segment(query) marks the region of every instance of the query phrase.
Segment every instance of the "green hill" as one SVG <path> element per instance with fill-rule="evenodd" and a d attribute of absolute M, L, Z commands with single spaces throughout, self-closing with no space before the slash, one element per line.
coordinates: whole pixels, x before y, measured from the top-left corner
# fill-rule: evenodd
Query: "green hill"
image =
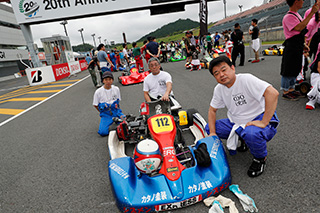
<path fill-rule="evenodd" d="M 157 38 L 160 38 L 174 35 L 182 33 L 183 31 L 198 27 L 199 27 L 199 22 L 194 21 L 189 19 L 180 19 L 176 21 L 163 26 L 152 32 L 144 36 L 138 40 L 138 42 L 141 41 L 146 40 L 148 36 L 153 36 Z"/>

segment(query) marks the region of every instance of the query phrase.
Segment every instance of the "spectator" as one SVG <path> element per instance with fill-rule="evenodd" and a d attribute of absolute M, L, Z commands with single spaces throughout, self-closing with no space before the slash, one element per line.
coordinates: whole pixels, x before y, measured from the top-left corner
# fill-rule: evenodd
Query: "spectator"
<path fill-rule="evenodd" d="M 233 46 L 232 53 L 232 62 L 235 67 L 236 60 L 239 54 L 240 54 L 240 62 L 239 66 L 244 66 L 245 54 L 245 48 L 243 42 L 243 32 L 239 29 L 241 28 L 238 22 L 234 26 L 234 31 L 235 32 L 231 33 L 231 39 L 233 42 L 234 48 Z"/>
<path fill-rule="evenodd" d="M 210 55 L 212 51 L 212 39 L 211 34 L 209 31 L 207 36 L 206 37 L 207 47 L 207 51 Z"/>
<path fill-rule="evenodd" d="M 255 60 L 252 61 L 252 63 L 255 63 L 260 62 L 259 55 L 260 43 L 259 34 L 260 36 L 260 31 L 258 25 L 257 27 L 258 20 L 256 19 L 252 19 L 251 25 L 249 29 L 249 34 L 251 35 L 252 39 L 252 43 L 251 45 L 255 55 Z"/>
<path fill-rule="evenodd" d="M 164 41 L 161 41 L 160 43 L 160 47 L 162 58 L 162 62 L 168 62 L 167 55 L 167 51 L 168 53 L 166 45 Z"/>
<path fill-rule="evenodd" d="M 249 177 L 256 177 L 262 174 L 266 165 L 267 151 L 267 141 L 270 141 L 276 133 L 279 121 L 275 112 L 276 111 L 279 92 L 268 83 L 250 74 L 235 74 L 235 68 L 226 56 L 220 56 L 211 61 L 209 67 L 209 71 L 214 77 L 218 83 L 214 90 L 213 96 L 210 105 L 208 115 L 208 126 L 205 128 L 210 136 L 216 135 L 220 138 L 227 139 L 227 145 L 230 155 L 236 154 L 239 138 L 242 143 L 238 151 L 246 151 L 249 146 L 250 151 L 253 156 L 253 161 L 247 172 Z M 216 120 L 216 116 L 218 109 L 227 108 L 228 119 L 224 119 Z"/>
<path fill-rule="evenodd" d="M 146 40 L 142 43 L 145 44 L 141 47 L 141 51 L 147 63 L 148 63 L 149 58 L 150 60 L 150 56 L 146 51 L 146 45 L 147 45 L 149 41 L 147 40 Z"/>
<path fill-rule="evenodd" d="M 219 46 L 219 41 L 221 37 L 218 32 L 216 32 L 213 38 L 214 38 L 214 48 L 218 48 Z"/>
<path fill-rule="evenodd" d="M 190 71 L 197 70 L 201 70 L 200 60 L 199 59 L 199 55 L 200 51 L 199 46 L 191 46 L 192 58 L 191 64 L 191 68 Z"/>
<path fill-rule="evenodd" d="M 302 68 L 302 64 L 303 54 L 304 48 L 308 48 L 305 44 L 305 36 L 307 32 L 306 27 L 315 12 L 316 13 L 319 9 L 320 0 L 314 4 L 311 11 L 304 20 L 297 11 L 303 7 L 303 1 L 297 0 L 287 0 L 287 4 L 289 5 L 289 11 L 284 17 L 282 22 L 284 34 L 286 39 L 284 43 L 285 48 L 284 48 L 282 60 L 281 65 L 281 88 L 283 91 L 282 97 L 287 100 L 297 100 L 301 94 L 294 90 L 295 86 L 295 80 Z"/>
<path fill-rule="evenodd" d="M 180 43 L 181 45 L 182 52 L 182 56 L 186 56 L 187 55 L 186 50 L 185 43 L 185 39 L 183 36 L 182 39 Z"/>
<path fill-rule="evenodd" d="M 88 65 L 89 65 L 90 62 L 92 58 L 91 58 L 89 53 L 87 53 L 87 55 L 85 59 Z"/>
<path fill-rule="evenodd" d="M 159 58 L 160 54 L 160 47 L 158 43 L 156 42 L 156 38 L 154 37 L 152 37 L 150 42 L 146 45 L 146 52 L 152 57 Z"/>
<path fill-rule="evenodd" d="M 127 44 L 123 44 L 123 52 L 122 50 L 123 54 L 124 60 L 123 59 L 125 66 L 126 64 L 126 68 L 129 68 L 129 57 L 127 49 Z"/>
<path fill-rule="evenodd" d="M 138 47 L 136 42 L 133 42 L 132 44 L 133 48 L 134 48 L 132 52 L 133 52 L 133 56 L 136 62 L 136 67 L 139 71 L 141 71 L 139 70 L 144 71 L 144 69 L 143 60 L 142 60 L 140 47 Z"/>
<path fill-rule="evenodd" d="M 187 67 L 190 63 L 191 65 L 192 57 L 192 53 L 191 48 L 192 44 L 190 39 L 192 36 L 191 32 L 189 31 L 188 30 L 185 34 L 186 36 L 185 43 L 187 54 L 186 65 Z"/>
<path fill-rule="evenodd" d="M 118 71 L 117 68 L 117 64 L 116 59 L 117 61 L 116 55 L 114 51 L 115 50 L 111 50 L 111 53 L 109 55 L 111 61 L 114 66 L 113 65 L 113 70 L 111 71 L 117 72 Z"/>
<path fill-rule="evenodd" d="M 225 38 L 225 46 L 226 54 L 229 59 L 231 59 L 231 53 L 233 46 L 233 42 L 231 41 L 230 40 L 228 35 L 226 35 Z"/>
<path fill-rule="evenodd" d="M 319 43 L 317 54 L 315 59 L 311 66 L 310 82 L 312 87 L 311 86 L 312 89 L 308 92 L 307 96 L 309 100 L 306 104 L 306 109 L 309 110 L 313 110 L 315 109 L 315 105 L 316 103 L 320 104 L 320 45 Z"/>
<path fill-rule="evenodd" d="M 114 66 L 111 61 L 108 57 L 106 52 L 104 51 L 106 50 L 104 44 L 100 43 L 97 49 L 99 51 L 97 55 L 97 56 L 100 66 L 102 73 L 104 73 L 106 71 L 111 71 L 111 66 Z"/>
<path fill-rule="evenodd" d="M 95 71 L 100 70 L 98 63 L 98 60 L 96 55 L 94 55 L 88 64 L 88 69 L 92 79 L 94 86 L 98 88 L 99 87 L 102 85 L 98 85 L 97 78 L 97 74 L 96 74 L 97 72 Z"/>

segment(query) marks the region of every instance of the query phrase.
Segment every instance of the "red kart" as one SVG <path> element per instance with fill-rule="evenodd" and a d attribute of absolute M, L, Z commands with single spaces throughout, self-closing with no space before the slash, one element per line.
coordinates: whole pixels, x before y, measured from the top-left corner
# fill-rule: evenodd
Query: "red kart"
<path fill-rule="evenodd" d="M 123 73 L 123 75 L 118 77 L 119 82 L 123 85 L 129 85 L 141 83 L 143 82 L 145 77 L 150 73 L 150 71 L 140 72 L 136 67 L 132 67 L 129 72 L 127 72 Z"/>

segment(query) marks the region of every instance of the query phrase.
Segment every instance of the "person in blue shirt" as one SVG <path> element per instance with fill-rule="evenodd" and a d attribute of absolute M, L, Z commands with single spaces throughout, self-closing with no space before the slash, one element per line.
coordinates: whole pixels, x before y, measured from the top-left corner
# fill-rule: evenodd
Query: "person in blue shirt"
<path fill-rule="evenodd" d="M 219 41 L 221 37 L 217 31 L 214 36 L 214 48 L 220 47 L 219 46 Z"/>
<path fill-rule="evenodd" d="M 85 59 L 88 65 L 89 65 L 89 64 L 92 59 L 93 58 L 91 58 L 89 53 L 87 53 L 87 55 Z"/>

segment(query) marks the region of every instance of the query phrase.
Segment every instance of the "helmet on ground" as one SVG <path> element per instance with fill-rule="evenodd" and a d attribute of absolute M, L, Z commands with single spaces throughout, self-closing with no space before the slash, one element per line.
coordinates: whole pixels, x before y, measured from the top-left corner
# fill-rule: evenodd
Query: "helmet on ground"
<path fill-rule="evenodd" d="M 134 153 L 134 161 L 136 166 L 139 171 L 146 174 L 150 174 L 158 169 L 161 164 L 162 157 L 160 152 L 159 145 L 153 140 L 149 139 L 145 139 L 145 140 L 140 141 L 135 148 Z"/>

